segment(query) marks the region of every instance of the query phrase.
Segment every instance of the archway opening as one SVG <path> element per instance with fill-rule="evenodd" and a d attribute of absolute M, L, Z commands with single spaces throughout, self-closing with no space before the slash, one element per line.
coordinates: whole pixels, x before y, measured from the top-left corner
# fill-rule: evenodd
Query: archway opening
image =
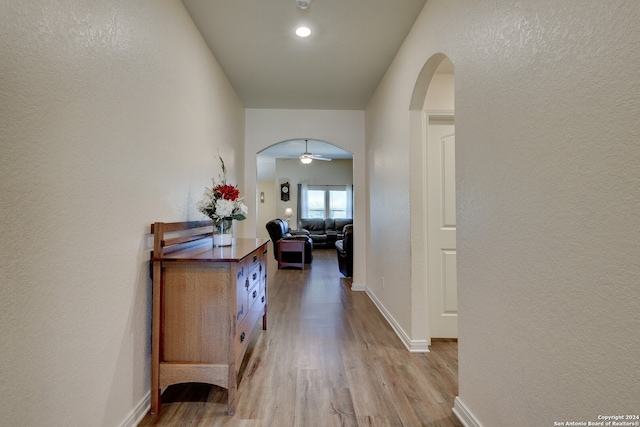
<path fill-rule="evenodd" d="M 436 54 L 428 60 L 418 77 L 411 102 L 411 188 L 412 261 L 412 332 L 417 351 L 427 351 L 432 339 L 457 339 L 457 302 L 455 224 L 455 93 L 454 65 L 445 54 Z"/>
<path fill-rule="evenodd" d="M 299 185 L 332 186 L 349 186 L 352 190 L 354 181 L 353 154 L 329 142 L 311 138 L 298 138 L 278 142 L 257 153 L 257 204 L 256 227 L 258 237 L 268 237 L 264 225 L 268 221 L 275 218 L 288 219 L 291 229 L 297 229 L 298 220 L 304 215 L 299 210 Z M 344 209 L 347 217 L 353 218 L 353 199 L 345 207 L 339 206 L 335 209 Z M 311 154 L 313 158 L 312 162 L 306 164 L 301 162 L 301 156 L 305 153 Z M 286 193 L 281 192 L 285 183 L 287 189 Z M 330 200 L 325 208 L 330 210 Z"/>

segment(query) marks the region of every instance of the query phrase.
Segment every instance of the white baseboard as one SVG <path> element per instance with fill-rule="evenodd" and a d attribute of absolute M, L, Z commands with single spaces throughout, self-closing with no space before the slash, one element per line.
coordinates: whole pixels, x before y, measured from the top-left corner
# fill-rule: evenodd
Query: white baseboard
<path fill-rule="evenodd" d="M 136 427 L 149 411 L 150 409 L 150 391 L 145 396 L 136 406 L 129 415 L 123 422 L 120 427 Z"/>
<path fill-rule="evenodd" d="M 368 287 L 365 290 L 367 294 L 390 325 L 401 341 L 410 352 L 415 353 L 422 353 L 429 352 L 428 344 L 426 340 L 411 340 L 407 334 L 379 300 L 377 298 L 373 292 L 372 293 Z"/>
<path fill-rule="evenodd" d="M 352 291 L 366 291 L 367 287 L 365 286 L 367 285 L 361 284 L 352 283 L 351 288 Z"/>
<path fill-rule="evenodd" d="M 453 413 L 460 421 L 465 427 L 483 427 L 480 423 L 466 407 L 459 397 L 458 395 L 455 399 L 454 404 Z"/>
<path fill-rule="evenodd" d="M 409 347 L 410 352 L 415 353 L 426 353 L 430 352 L 429 345 L 428 341 L 424 340 L 411 340 L 410 343 L 410 349 Z"/>

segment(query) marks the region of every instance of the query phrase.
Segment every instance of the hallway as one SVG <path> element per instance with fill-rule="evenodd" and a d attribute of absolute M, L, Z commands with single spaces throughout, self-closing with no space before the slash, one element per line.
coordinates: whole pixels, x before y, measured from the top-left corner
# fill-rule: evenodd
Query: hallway
<path fill-rule="evenodd" d="M 268 330 L 255 334 L 241 367 L 237 411 L 234 417 L 226 416 L 226 391 L 218 387 L 202 384 L 183 384 L 170 387 L 164 392 L 161 415 L 146 416 L 139 426 L 262 426 L 285 427 L 370 426 L 461 426 L 451 410 L 457 391 L 457 342 L 435 342 L 429 354 L 410 354 L 366 294 L 349 290 L 352 282 L 339 274 L 335 250 L 315 250 L 312 265 L 304 270 L 278 270 L 269 245 Z"/>

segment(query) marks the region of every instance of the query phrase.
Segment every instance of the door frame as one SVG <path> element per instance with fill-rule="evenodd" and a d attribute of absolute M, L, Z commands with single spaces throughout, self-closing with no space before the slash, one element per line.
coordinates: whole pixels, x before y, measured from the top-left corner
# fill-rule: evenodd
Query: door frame
<path fill-rule="evenodd" d="M 429 323 L 427 270 L 425 266 L 427 242 L 426 209 L 427 198 L 426 181 L 427 176 L 426 153 L 426 125 L 427 113 L 424 109 L 428 89 L 438 68 L 444 60 L 448 58 L 444 53 L 437 53 L 428 59 L 417 77 L 409 107 L 409 122 L 410 212 L 410 226 L 412 231 L 410 244 L 411 258 L 411 325 L 408 342 L 410 352 L 428 352 L 431 339 Z M 451 111 L 429 111 L 429 114 L 447 114 Z"/>
<path fill-rule="evenodd" d="M 424 264 L 429 266 L 432 257 L 437 256 L 429 252 L 429 241 L 432 237 L 429 233 L 429 215 L 428 196 L 429 186 L 428 147 L 428 138 L 430 123 L 432 119 L 437 120 L 443 120 L 441 119 L 451 120 L 455 130 L 455 111 L 451 110 L 444 110 L 440 111 L 424 111 L 422 125 L 425 129 L 424 133 L 423 146 L 424 157 L 422 163 L 424 170 L 423 176 L 425 177 L 424 186 L 423 208 L 425 214 L 423 218 L 423 238 L 425 242 Z M 433 284 L 429 281 L 429 272 L 427 271 L 424 278 L 424 285 L 426 289 L 427 297 L 427 315 L 430 316 L 429 308 L 431 302 L 429 298 L 430 289 Z M 429 328 L 427 341 L 429 346 L 431 345 L 432 335 L 432 327 L 428 319 Z"/>

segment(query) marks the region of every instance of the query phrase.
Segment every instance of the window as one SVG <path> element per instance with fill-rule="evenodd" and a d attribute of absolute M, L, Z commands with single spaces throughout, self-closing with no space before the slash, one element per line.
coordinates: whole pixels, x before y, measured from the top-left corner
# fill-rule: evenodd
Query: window
<path fill-rule="evenodd" d="M 328 192 L 329 198 L 329 218 L 346 218 L 351 217 L 351 215 L 347 216 L 347 194 L 346 190 L 331 190 L 331 188 Z"/>
<path fill-rule="evenodd" d="M 351 185 L 332 185 L 328 186 L 308 185 L 299 185 L 298 211 L 301 218 L 353 218 L 353 197 Z"/>
<path fill-rule="evenodd" d="M 325 191 L 321 190 L 309 189 L 307 193 L 307 198 L 308 214 L 303 216 L 309 218 L 325 218 L 326 206 L 326 200 Z"/>

